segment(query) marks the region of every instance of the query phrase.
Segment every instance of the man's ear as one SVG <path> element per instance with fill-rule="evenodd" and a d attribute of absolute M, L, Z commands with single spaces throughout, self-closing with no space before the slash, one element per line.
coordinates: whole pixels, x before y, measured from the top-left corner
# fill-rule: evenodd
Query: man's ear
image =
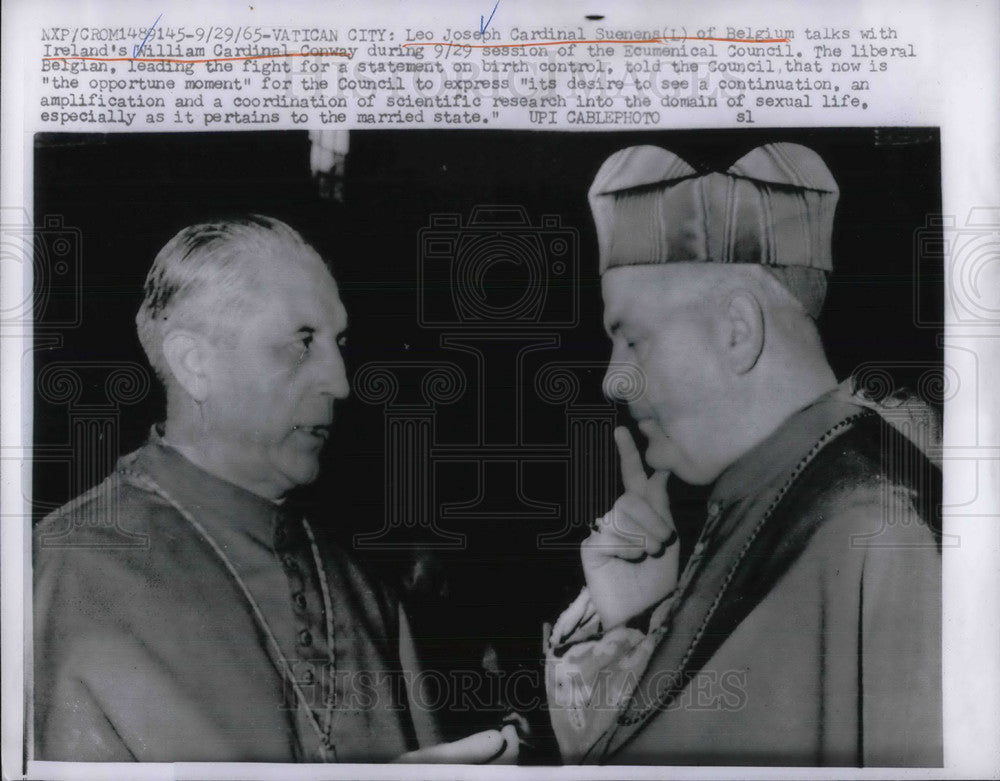
<path fill-rule="evenodd" d="M 196 402 L 203 402 L 208 394 L 209 384 L 208 370 L 210 355 L 210 348 L 207 338 L 202 334 L 178 328 L 167 333 L 164 338 L 162 348 L 165 359 L 175 379 Z"/>
<path fill-rule="evenodd" d="M 724 331 L 726 356 L 730 366 L 735 373 L 744 374 L 753 369 L 762 354 L 765 336 L 765 323 L 763 309 L 757 297 L 750 290 L 743 289 L 733 292 L 727 299 L 725 315 L 726 327 Z"/>

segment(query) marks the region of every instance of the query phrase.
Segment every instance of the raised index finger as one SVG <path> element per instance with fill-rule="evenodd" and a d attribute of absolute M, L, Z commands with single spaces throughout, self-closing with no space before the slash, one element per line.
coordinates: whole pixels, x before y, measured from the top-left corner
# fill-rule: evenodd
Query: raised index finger
<path fill-rule="evenodd" d="M 669 499 L 667 489 L 667 482 L 670 473 L 666 470 L 657 470 L 648 478 L 645 488 L 645 499 L 656 514 L 662 519 L 672 524 Z"/>
<path fill-rule="evenodd" d="M 629 431 L 626 427 L 620 426 L 615 428 L 614 435 L 620 457 L 621 472 L 625 490 L 639 495 L 643 495 L 646 482 L 646 475 L 639 452 Z"/>

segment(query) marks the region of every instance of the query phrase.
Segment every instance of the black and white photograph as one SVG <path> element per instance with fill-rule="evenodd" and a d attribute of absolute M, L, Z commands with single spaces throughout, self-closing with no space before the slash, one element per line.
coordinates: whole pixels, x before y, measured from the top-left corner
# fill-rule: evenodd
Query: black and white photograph
<path fill-rule="evenodd" d="M 942 359 L 941 136 L 935 127 L 614 132 L 610 133 L 379 131 L 164 134 L 39 134 L 34 137 L 35 290 L 30 758 L 79 762 L 266 762 L 942 767 L 942 721 L 941 440 L 943 406 L 960 384 Z"/>

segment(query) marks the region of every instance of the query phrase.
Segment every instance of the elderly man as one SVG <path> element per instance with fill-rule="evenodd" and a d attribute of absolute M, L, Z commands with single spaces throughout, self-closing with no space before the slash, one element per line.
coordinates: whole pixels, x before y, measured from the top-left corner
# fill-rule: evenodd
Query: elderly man
<path fill-rule="evenodd" d="M 626 492 L 582 545 L 587 587 L 553 627 L 547 645 L 547 681 L 552 722 L 566 761 L 630 764 L 942 765 L 940 538 L 936 530 L 941 473 L 888 422 L 890 414 L 841 390 L 826 359 L 815 324 L 831 267 L 831 234 L 838 187 L 822 160 L 806 147 L 782 143 L 755 148 L 726 171 L 700 174 L 673 153 L 649 145 L 621 150 L 603 164 L 589 193 L 600 245 L 605 324 L 613 345 L 612 362 L 636 367 L 636 392 L 625 400 L 645 439 L 649 476 L 626 428 L 615 431 Z M 669 471 L 691 484 L 711 485 L 704 528 L 682 573 L 678 573 L 678 548 L 663 484 Z"/>
<path fill-rule="evenodd" d="M 512 728 L 474 736 L 461 745 L 439 745 L 435 721 L 419 691 L 420 676 L 405 615 L 398 601 L 284 500 L 289 491 L 317 479 L 320 452 L 330 436 L 335 404 L 349 391 L 339 344 L 348 319 L 336 285 L 321 257 L 290 227 L 269 217 L 252 217 L 188 226 L 167 243 L 153 262 L 136 322 L 142 344 L 167 393 L 167 420 L 153 428 L 147 444 L 123 458 L 105 484 L 69 503 L 38 524 L 34 550 L 35 758 L 48 760 L 159 761 L 483 761 L 517 751 Z M 120 547 L 116 525 L 85 523 L 111 495 L 122 527 L 149 540 L 143 548 Z M 72 547 L 51 544 L 69 524 L 75 526 Z"/>

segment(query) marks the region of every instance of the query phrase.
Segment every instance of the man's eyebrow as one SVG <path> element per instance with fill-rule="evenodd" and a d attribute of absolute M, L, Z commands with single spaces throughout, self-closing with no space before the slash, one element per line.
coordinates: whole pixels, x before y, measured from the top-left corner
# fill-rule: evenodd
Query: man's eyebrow
<path fill-rule="evenodd" d="M 315 333 L 316 329 L 311 326 L 307 326 L 303 325 L 297 329 L 296 334 L 302 334 L 311 335 Z"/>

